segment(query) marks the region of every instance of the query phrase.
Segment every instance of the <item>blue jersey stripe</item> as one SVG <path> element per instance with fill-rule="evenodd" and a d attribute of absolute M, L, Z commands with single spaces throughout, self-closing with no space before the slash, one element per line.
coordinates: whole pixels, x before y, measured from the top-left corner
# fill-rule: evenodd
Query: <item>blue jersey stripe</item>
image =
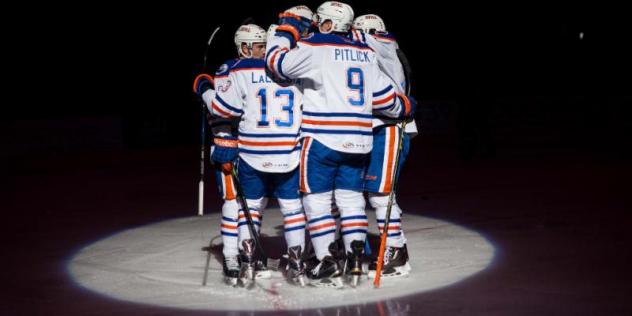
<path fill-rule="evenodd" d="M 294 227 L 286 229 L 285 228 L 285 232 L 297 230 L 301 229 L 305 229 L 306 226 L 305 225 L 301 225 L 301 226 Z"/>
<path fill-rule="evenodd" d="M 352 230 L 342 231 L 341 234 L 344 235 L 355 233 L 367 233 L 367 229 L 354 229 Z"/>
<path fill-rule="evenodd" d="M 384 89 L 375 93 L 373 93 L 373 97 L 376 98 L 380 96 L 385 94 L 393 88 L 391 87 L 393 86 L 389 85 Z"/>
<path fill-rule="evenodd" d="M 295 138 L 299 136 L 299 134 L 260 134 L 244 133 L 240 132 L 239 135 L 240 136 L 251 137 L 260 138 L 264 138 L 271 137 L 269 138 L 280 137 L 290 137 Z"/>
<path fill-rule="evenodd" d="M 239 148 L 239 153 L 258 154 L 264 155 L 271 154 L 288 154 L 301 149 L 301 148 L 302 147 L 298 146 L 293 149 L 289 150 L 251 150 L 249 149 Z"/>
<path fill-rule="evenodd" d="M 392 219 L 388 222 L 391 223 L 397 223 L 401 222 L 401 219 Z M 386 220 L 382 220 L 378 219 L 377 222 L 380 223 L 384 223 L 385 221 Z"/>
<path fill-rule="evenodd" d="M 333 230 L 329 230 L 322 232 L 314 234 L 311 234 L 310 232 L 310 237 L 313 238 L 319 237 L 324 235 L 331 234 L 335 233 L 335 229 Z"/>
<path fill-rule="evenodd" d="M 234 112 L 238 113 L 243 114 L 243 111 L 233 107 L 227 103 L 218 95 L 216 95 L 217 100 L 221 103 L 221 105 L 233 112 Z"/>
<path fill-rule="evenodd" d="M 342 217 L 341 219 L 342 221 L 356 219 L 365 219 L 366 221 L 367 217 L 368 216 L 362 215 L 355 215 L 357 216 L 352 216 Z"/>
<path fill-rule="evenodd" d="M 373 135 L 373 131 L 355 131 L 335 130 L 317 129 L 305 128 L 301 128 L 302 131 L 311 133 L 320 134 L 341 134 L 362 135 L 366 135 L 370 136 Z"/>
<path fill-rule="evenodd" d="M 330 215 L 326 215 L 316 218 L 314 218 L 308 221 L 309 225 L 310 224 L 323 220 L 328 219 L 332 219 L 334 218 Z"/>
<path fill-rule="evenodd" d="M 361 118 L 372 119 L 374 115 L 370 114 L 350 113 L 319 113 L 315 112 L 303 111 L 302 114 L 305 115 L 311 116 L 328 117 L 356 117 Z"/>
<path fill-rule="evenodd" d="M 236 219 L 232 219 L 227 217 L 222 216 L 222 220 L 230 222 L 237 222 L 237 221 Z"/>
<path fill-rule="evenodd" d="M 279 58 L 277 68 L 278 66 L 278 73 L 283 79 L 287 79 L 287 77 L 283 74 L 282 67 L 282 63 L 285 57 L 287 52 L 283 52 L 279 54 L 281 55 Z"/>

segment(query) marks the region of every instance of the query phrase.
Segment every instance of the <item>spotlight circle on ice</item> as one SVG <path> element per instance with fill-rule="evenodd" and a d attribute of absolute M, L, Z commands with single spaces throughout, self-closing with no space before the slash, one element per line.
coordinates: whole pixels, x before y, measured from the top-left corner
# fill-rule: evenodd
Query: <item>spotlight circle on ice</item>
<path fill-rule="evenodd" d="M 181 218 L 165 221 L 123 231 L 98 241 L 79 250 L 70 260 L 67 267 L 69 273 L 80 286 L 109 297 L 131 302 L 176 308 L 199 310 L 289 310 L 331 307 L 367 303 L 419 293 L 454 284 L 486 268 L 493 260 L 494 248 L 490 242 L 475 231 L 441 220 L 408 214 L 405 214 L 405 230 L 412 269 L 410 276 L 382 280 L 380 289 L 373 288 L 372 281 L 363 276 L 357 288 L 332 289 L 307 287 L 303 288 L 287 283 L 281 272 L 273 271 L 271 279 L 259 280 L 253 289 L 227 287 L 222 281 L 221 244 L 219 233 L 220 214 L 212 214 L 202 217 Z M 278 209 L 266 209 L 262 232 L 266 249 L 273 243 L 283 246 L 282 217 Z M 201 286 L 208 251 L 202 251 L 213 238 L 207 285 Z M 377 234 L 373 212 L 368 211 L 373 234 Z"/>

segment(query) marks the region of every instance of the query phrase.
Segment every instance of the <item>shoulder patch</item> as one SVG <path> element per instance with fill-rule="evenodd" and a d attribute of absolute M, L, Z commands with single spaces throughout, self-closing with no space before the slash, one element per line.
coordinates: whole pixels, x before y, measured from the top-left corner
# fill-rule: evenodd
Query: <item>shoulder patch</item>
<path fill-rule="evenodd" d="M 216 74 L 220 74 L 226 72 L 228 69 L 228 65 L 226 64 L 222 64 L 217 71 Z"/>

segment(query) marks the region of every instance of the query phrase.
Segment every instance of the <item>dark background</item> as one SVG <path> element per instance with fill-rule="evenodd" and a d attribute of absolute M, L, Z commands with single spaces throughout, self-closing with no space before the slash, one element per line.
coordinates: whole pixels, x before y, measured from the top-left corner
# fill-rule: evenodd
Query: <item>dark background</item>
<path fill-rule="evenodd" d="M 618 151 L 624 149 L 625 133 L 629 131 L 628 114 L 630 77 L 629 20 L 622 9 L 614 6 L 590 4 L 512 3 L 443 4 L 394 2 L 382 3 L 351 1 L 357 15 L 376 12 L 383 17 L 389 30 L 396 35 L 413 68 L 414 94 L 422 104 L 417 118 L 430 128 L 436 126 L 459 137 L 471 133 L 470 121 L 491 128 L 495 138 L 516 145 L 542 134 L 552 135 L 555 145 L 570 145 L 593 149 L 593 145 L 613 147 Z M 9 137 L 10 151 L 27 152 L 32 148 L 71 148 L 91 143 L 91 147 L 122 145 L 126 148 L 196 144 L 199 138 L 199 109 L 191 91 L 191 81 L 201 69 L 207 38 L 216 26 L 222 26 L 209 55 L 210 72 L 236 54 L 232 38 L 238 24 L 250 16 L 265 28 L 276 19 L 276 14 L 295 3 L 291 1 L 260 2 L 212 2 L 131 6 L 108 3 L 90 6 L 43 5 L 13 26 L 25 32 L 11 32 L 9 38 L 16 41 L 6 49 L 13 55 L 9 67 L 17 65 L 8 93 L 18 91 L 17 100 L 4 106 L 3 123 L 16 133 Z M 68 130 L 68 119 L 79 125 L 100 125 L 100 132 L 91 131 L 93 139 L 83 140 L 74 134 L 76 144 L 64 144 L 65 135 L 53 137 L 60 130 Z M 430 100 L 443 100 L 439 110 L 423 103 Z M 437 122 L 437 111 L 453 121 Z M 34 137 L 29 132 L 49 135 L 50 139 Z M 315 9 L 320 2 L 311 0 L 307 4 Z M 51 120 L 65 122 L 59 129 Z M 469 108 L 459 113 L 458 106 Z M 469 110 L 478 106 L 482 111 Z"/>
<path fill-rule="evenodd" d="M 444 219 L 481 232 L 498 247 L 494 266 L 454 286 L 388 302 L 414 314 L 461 315 L 629 315 L 631 286 L 630 213 L 629 180 L 632 176 L 630 143 L 632 94 L 630 88 L 629 11 L 611 5 L 523 2 L 457 4 L 401 1 L 351 1 L 356 14 L 379 13 L 411 61 L 421 134 L 413 140 L 397 198 L 405 212 Z M 236 54 L 232 35 L 240 22 L 251 16 L 264 28 L 276 20 L 277 13 L 297 3 L 289 1 L 249 2 L 204 2 L 192 3 L 125 3 L 24 4 L 24 8 L 6 8 L 4 23 L 4 87 L 0 121 L 0 201 L 3 216 L 0 315 L 192 315 L 203 314 L 113 301 L 75 286 L 64 270 L 69 256 L 86 245 L 121 230 L 169 218 L 196 215 L 201 109 L 191 90 L 193 77 L 200 71 L 207 39 L 216 25 L 221 27 L 208 60 L 213 69 Z M 213 179 L 206 173 L 206 213 L 218 212 L 220 204 Z M 321 314 L 362 315 L 378 314 L 375 305 L 326 310 Z M 312 10 L 321 2 L 307 1 Z M 321 310 L 303 313 L 320 315 Z"/>

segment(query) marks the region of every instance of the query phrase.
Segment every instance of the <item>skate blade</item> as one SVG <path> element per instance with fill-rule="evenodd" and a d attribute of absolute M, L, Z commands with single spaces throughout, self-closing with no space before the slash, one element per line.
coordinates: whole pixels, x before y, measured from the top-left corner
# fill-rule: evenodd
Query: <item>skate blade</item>
<path fill-rule="evenodd" d="M 309 284 L 312 286 L 319 288 L 334 288 L 339 289 L 344 287 L 344 285 L 341 277 L 336 277 L 332 278 L 325 278 L 317 280 L 311 280 Z"/>
<path fill-rule="evenodd" d="M 350 280 L 349 282 L 352 287 L 355 288 L 358 286 L 360 278 L 360 275 L 357 275 L 355 274 L 350 276 Z"/>
<path fill-rule="evenodd" d="M 243 288 L 250 289 L 254 288 L 255 284 L 255 281 L 251 279 L 239 279 L 238 285 Z"/>
<path fill-rule="evenodd" d="M 296 285 L 300 286 L 301 287 L 305 287 L 307 282 L 306 283 L 305 276 L 301 275 L 297 276 L 292 278 L 292 282 Z"/>
<path fill-rule="evenodd" d="M 394 268 L 396 272 L 385 274 L 383 272 L 381 278 L 394 278 L 401 277 L 409 275 L 409 274 L 412 269 L 408 262 L 405 265 L 397 267 Z M 372 279 L 375 278 L 376 272 L 375 270 L 370 270 L 368 273 L 368 278 Z"/>
<path fill-rule="evenodd" d="M 362 266 L 361 270 L 362 268 L 362 274 L 368 274 L 370 270 L 369 269 L 369 263 L 367 262 L 363 262 L 361 268 Z"/>

